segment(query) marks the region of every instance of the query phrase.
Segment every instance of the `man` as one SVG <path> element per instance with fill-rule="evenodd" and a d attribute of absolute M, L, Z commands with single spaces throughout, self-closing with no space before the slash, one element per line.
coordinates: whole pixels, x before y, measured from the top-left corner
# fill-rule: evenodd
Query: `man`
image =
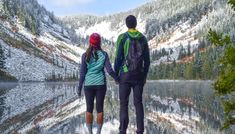
<path fill-rule="evenodd" d="M 136 17 L 130 14 L 126 19 L 126 25 L 128 28 L 127 32 L 120 35 L 116 43 L 116 54 L 114 66 L 115 71 L 120 78 L 119 87 L 120 110 L 120 119 L 119 134 L 125 134 L 128 127 L 129 119 L 128 112 L 128 108 L 129 96 L 131 92 L 131 89 L 133 89 L 133 95 L 135 108 L 136 110 L 137 134 L 143 134 L 144 130 L 144 112 L 142 100 L 143 89 L 145 84 L 150 64 L 150 60 L 148 43 L 146 38 L 143 34 L 136 30 L 137 22 Z"/>

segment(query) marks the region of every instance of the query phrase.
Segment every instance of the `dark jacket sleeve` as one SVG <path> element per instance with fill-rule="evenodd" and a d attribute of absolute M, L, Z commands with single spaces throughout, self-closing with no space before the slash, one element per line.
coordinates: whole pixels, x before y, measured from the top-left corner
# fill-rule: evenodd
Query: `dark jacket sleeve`
<path fill-rule="evenodd" d="M 150 55 L 148 43 L 147 39 L 145 37 L 145 42 L 144 57 L 144 76 L 145 80 L 147 77 L 150 65 Z"/>
<path fill-rule="evenodd" d="M 121 69 L 124 56 L 124 48 L 122 42 L 123 34 L 119 36 L 117 41 L 116 44 L 116 52 L 114 66 L 114 70 L 117 76 L 119 75 L 120 69 Z"/>
<path fill-rule="evenodd" d="M 85 56 L 85 54 L 83 54 L 81 60 L 80 74 L 79 85 L 78 90 L 81 91 L 82 89 L 85 78 L 85 76 L 87 72 L 87 66 Z"/>
<path fill-rule="evenodd" d="M 105 68 L 109 75 L 116 81 L 118 81 L 118 78 L 114 71 L 113 71 L 110 61 L 108 54 L 105 52 L 105 58 L 106 56 L 105 61 Z"/>

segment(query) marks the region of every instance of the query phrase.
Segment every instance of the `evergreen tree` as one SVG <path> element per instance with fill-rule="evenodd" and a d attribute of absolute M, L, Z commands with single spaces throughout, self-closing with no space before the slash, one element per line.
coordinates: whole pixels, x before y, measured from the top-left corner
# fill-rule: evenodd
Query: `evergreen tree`
<path fill-rule="evenodd" d="M 170 50 L 170 54 L 173 54 L 173 50 L 171 48 Z"/>
<path fill-rule="evenodd" d="M 11 47 L 9 45 L 8 52 L 8 57 L 11 58 Z"/>
<path fill-rule="evenodd" d="M 193 77 L 196 79 L 200 79 L 201 77 L 202 62 L 202 60 L 201 55 L 199 51 L 198 50 L 195 54 L 195 58 L 193 62 Z"/>
<path fill-rule="evenodd" d="M 161 55 L 163 56 L 167 55 L 167 52 L 165 48 L 163 48 L 162 51 Z"/>
<path fill-rule="evenodd" d="M 185 78 L 189 80 L 192 79 L 193 79 L 192 74 L 193 74 L 193 70 L 192 63 L 188 63 L 185 70 Z"/>
<path fill-rule="evenodd" d="M 206 55 L 207 56 L 204 56 L 203 60 L 202 71 L 202 75 L 204 79 L 210 79 L 211 73 L 211 69 L 209 59 L 210 58 Z"/>
<path fill-rule="evenodd" d="M 51 79 L 52 81 L 56 81 L 56 75 L 54 70 L 53 69 Z"/>
<path fill-rule="evenodd" d="M 53 53 L 52 58 L 52 64 L 55 65 L 56 65 L 55 62 L 55 57 Z"/>
<path fill-rule="evenodd" d="M 216 91 L 219 96 L 221 96 L 223 105 L 224 106 L 225 120 L 224 125 L 222 129 L 226 129 L 231 127 L 235 125 L 235 114 L 234 116 L 235 110 L 235 95 L 234 97 L 235 88 L 235 42 L 230 39 L 230 35 L 218 34 L 217 32 L 213 31 L 210 28 L 209 35 L 209 40 L 214 44 L 218 46 L 224 46 L 225 48 L 223 56 L 221 58 L 221 62 L 222 66 L 221 71 L 214 85 Z M 235 0 L 229 0 L 229 2 L 234 10 L 235 10 Z"/>
<path fill-rule="evenodd" d="M 76 80 L 76 73 L 77 72 L 73 71 L 73 78 L 71 79 Z"/>
<path fill-rule="evenodd" d="M 5 69 L 5 58 L 6 60 L 4 53 L 4 51 L 1 45 L 0 46 L 0 69 Z"/>
<path fill-rule="evenodd" d="M 3 15 L 5 13 L 4 8 L 4 4 L 3 0 L 0 0 L 0 15 Z"/>
<path fill-rule="evenodd" d="M 191 54 L 191 46 L 190 42 L 188 42 L 187 51 L 187 56 L 190 56 Z"/>
<path fill-rule="evenodd" d="M 184 49 L 182 45 L 180 45 L 180 49 L 178 59 L 179 60 L 183 59 L 186 55 L 185 49 Z"/>
<path fill-rule="evenodd" d="M 56 64 L 59 68 L 59 60 L 57 55 L 56 58 Z"/>

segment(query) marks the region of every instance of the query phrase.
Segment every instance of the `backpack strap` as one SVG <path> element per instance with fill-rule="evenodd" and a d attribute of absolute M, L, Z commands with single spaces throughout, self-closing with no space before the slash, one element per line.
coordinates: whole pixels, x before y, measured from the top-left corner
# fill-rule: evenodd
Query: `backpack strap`
<path fill-rule="evenodd" d="M 126 56 L 127 57 L 130 44 L 126 44 L 126 42 L 129 38 L 130 40 L 130 37 L 128 33 L 127 31 L 125 34 L 125 39 L 124 37 L 125 41 L 123 45 L 125 46 L 123 46 L 124 50 L 124 56 L 126 60 Z"/>
<path fill-rule="evenodd" d="M 124 33 L 122 41 L 123 48 L 124 50 L 123 49 L 124 53 L 123 52 L 124 56 L 123 67 L 124 72 L 128 72 L 127 57 L 129 48 L 129 44 L 127 45 L 126 46 L 126 42 L 130 37 L 127 31 L 126 33 Z"/>
<path fill-rule="evenodd" d="M 130 41 L 136 40 L 140 40 L 141 39 L 136 39 L 130 36 L 128 32 L 127 31 L 123 37 L 123 41 L 125 41 L 123 43 L 124 47 L 123 45 L 124 51 L 124 58 L 126 59 L 127 56 L 129 51 L 130 44 L 129 43 L 127 47 L 126 45 L 127 44 L 125 44 L 128 38 Z"/>
<path fill-rule="evenodd" d="M 127 39 L 131 37 L 130 36 L 128 32 L 128 30 L 125 34 L 125 35 Z"/>
<path fill-rule="evenodd" d="M 125 45 L 126 40 L 130 37 L 127 31 L 126 33 L 124 33 L 122 40 L 122 44 Z"/>

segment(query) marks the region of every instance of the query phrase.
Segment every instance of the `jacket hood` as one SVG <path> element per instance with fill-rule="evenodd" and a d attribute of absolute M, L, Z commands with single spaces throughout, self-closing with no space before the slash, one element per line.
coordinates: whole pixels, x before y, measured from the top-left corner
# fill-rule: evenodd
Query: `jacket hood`
<path fill-rule="evenodd" d="M 130 29 L 129 28 L 128 33 L 130 36 L 130 37 L 139 39 L 139 38 L 143 37 L 143 34 L 138 31 L 139 30 L 134 29 Z"/>

